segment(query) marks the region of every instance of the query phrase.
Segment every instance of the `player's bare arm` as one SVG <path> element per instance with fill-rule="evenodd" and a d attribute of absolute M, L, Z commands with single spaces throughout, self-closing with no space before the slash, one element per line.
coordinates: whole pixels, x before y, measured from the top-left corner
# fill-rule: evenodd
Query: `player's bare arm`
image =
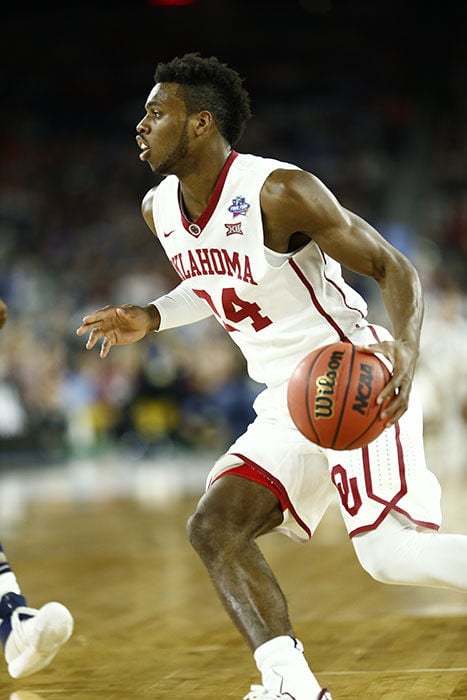
<path fill-rule="evenodd" d="M 279 252 L 290 250 L 309 239 L 313 239 L 324 251 L 345 267 L 363 275 L 374 278 L 380 286 L 383 299 L 392 324 L 395 341 L 371 345 L 368 351 L 384 353 L 394 367 L 393 377 L 379 397 L 382 403 L 388 398 L 393 397 L 384 407 L 383 417 L 388 417 L 388 425 L 395 423 L 406 410 L 419 350 L 419 341 L 423 310 L 422 292 L 417 272 L 408 259 L 384 239 L 374 228 L 361 218 L 342 207 L 334 196 L 319 179 L 307 172 L 280 170 L 271 174 L 263 188 L 261 198 L 266 234 L 266 245 Z"/>

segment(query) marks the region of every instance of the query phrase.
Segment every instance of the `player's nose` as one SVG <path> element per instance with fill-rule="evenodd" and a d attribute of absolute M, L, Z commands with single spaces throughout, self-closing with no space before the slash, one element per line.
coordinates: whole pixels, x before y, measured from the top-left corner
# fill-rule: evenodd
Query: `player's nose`
<path fill-rule="evenodd" d="M 145 133 L 147 132 L 147 128 L 145 124 L 145 118 L 144 118 L 137 124 L 136 129 L 137 133 L 140 134 Z"/>

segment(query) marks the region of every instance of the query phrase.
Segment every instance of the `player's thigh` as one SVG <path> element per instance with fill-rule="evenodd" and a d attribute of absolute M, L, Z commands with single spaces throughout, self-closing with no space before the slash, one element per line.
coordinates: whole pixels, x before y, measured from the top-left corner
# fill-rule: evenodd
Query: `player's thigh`
<path fill-rule="evenodd" d="M 210 528 L 219 531 L 230 531 L 236 535 L 241 534 L 248 537 L 256 537 L 270 531 L 280 524 L 283 518 L 281 506 L 278 498 L 275 493 L 263 485 L 234 474 L 227 474 L 219 477 L 210 487 L 199 501 L 194 516 L 196 521 L 208 524 Z"/>
<path fill-rule="evenodd" d="M 440 521 L 440 487 L 435 475 L 427 468 L 423 444 L 423 419 L 419 400 L 414 390 L 410 399 L 409 408 L 396 425 L 386 430 L 375 440 L 365 447 L 357 450 L 328 452 L 331 478 L 339 494 L 341 510 L 348 532 L 353 536 L 375 528 L 394 510 L 419 527 L 438 528 Z"/>
<path fill-rule="evenodd" d="M 269 403 L 273 408 L 269 411 L 260 411 L 260 415 L 216 463 L 208 476 L 207 487 L 209 491 L 222 473 L 245 464 L 262 477 L 269 485 L 271 490 L 280 496 L 283 512 L 283 520 L 275 526 L 282 533 L 300 541 L 306 541 L 315 530 L 328 506 L 335 494 L 329 475 L 328 462 L 327 457 L 323 450 L 306 439 L 293 425 L 289 417 L 277 409 L 278 402 Z"/>

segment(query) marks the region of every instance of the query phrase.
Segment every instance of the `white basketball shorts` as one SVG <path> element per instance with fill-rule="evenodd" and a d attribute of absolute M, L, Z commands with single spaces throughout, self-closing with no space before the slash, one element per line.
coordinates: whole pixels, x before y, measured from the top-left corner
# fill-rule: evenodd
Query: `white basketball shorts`
<path fill-rule="evenodd" d="M 280 494 L 284 518 L 277 530 L 298 541 L 308 541 L 337 492 L 344 521 L 350 536 L 376 528 L 389 512 L 394 511 L 405 516 L 416 525 L 437 530 L 441 524 L 440 487 L 434 474 L 427 469 L 423 444 L 423 428 L 421 407 L 414 387 L 411 394 L 409 408 L 396 425 L 386 430 L 375 440 L 366 447 L 347 451 L 338 451 L 321 448 L 302 436 L 292 422 L 287 407 L 287 385 L 261 391 L 254 404 L 257 416 L 245 432 L 214 465 L 207 478 L 207 488 L 226 471 L 244 464 L 260 475 L 262 483 L 271 485 L 272 490 Z M 355 344 L 375 343 L 375 329 L 378 337 L 383 340 L 392 338 L 386 329 L 374 326 L 360 329 L 351 339 Z"/>

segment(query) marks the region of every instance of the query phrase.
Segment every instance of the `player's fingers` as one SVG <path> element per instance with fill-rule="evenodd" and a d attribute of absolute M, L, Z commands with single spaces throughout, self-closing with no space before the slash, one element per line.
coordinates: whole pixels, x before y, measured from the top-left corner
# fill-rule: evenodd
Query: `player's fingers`
<path fill-rule="evenodd" d="M 391 399 L 387 398 L 385 403 L 382 408 L 381 413 L 381 418 L 387 421 L 386 425 L 389 427 L 398 421 L 408 408 L 408 392 L 401 387 L 395 394 L 394 392 Z"/>
<path fill-rule="evenodd" d="M 102 319 L 97 313 L 83 317 L 81 326 L 76 330 L 76 334 L 80 336 L 85 334 L 89 332 L 97 324 L 99 324 Z"/>
<path fill-rule="evenodd" d="M 399 393 L 399 388 L 397 380 L 393 376 L 384 387 L 381 391 L 376 400 L 376 403 L 382 405 L 389 401 L 396 395 Z"/>
<path fill-rule="evenodd" d="M 364 353 L 370 354 L 374 354 L 375 352 L 378 349 L 375 345 L 355 345 L 355 350 L 360 351 Z M 375 351 L 375 346 L 377 348 L 376 349 Z"/>
<path fill-rule="evenodd" d="M 406 410 L 406 407 L 401 407 L 390 416 L 387 420 L 386 424 L 386 428 L 388 428 L 397 423 L 399 420 L 404 414 Z M 382 419 L 385 420 L 385 418 Z"/>
<path fill-rule="evenodd" d="M 105 307 L 83 317 L 81 326 L 77 329 L 76 333 L 79 335 L 82 335 L 88 332 L 93 326 L 102 325 L 110 321 L 108 320 L 112 318 L 112 314 L 115 308 L 109 305 Z"/>
<path fill-rule="evenodd" d="M 78 336 L 82 336 L 83 335 L 89 331 L 89 327 L 87 326 L 83 323 L 81 326 L 76 329 L 76 333 Z"/>
<path fill-rule="evenodd" d="M 107 357 L 114 342 L 108 336 L 104 336 L 100 351 L 99 356 L 103 359 Z"/>
<path fill-rule="evenodd" d="M 356 345 L 355 349 L 364 353 L 369 354 L 379 355 L 384 357 L 388 361 L 390 365 L 389 370 L 394 366 L 395 359 L 393 351 L 393 344 L 386 342 L 381 342 L 368 345 Z"/>
<path fill-rule="evenodd" d="M 96 344 L 99 339 L 104 336 L 104 330 L 100 327 L 93 327 L 89 333 L 89 337 L 86 343 L 86 349 L 92 349 Z M 87 330 L 89 331 L 89 327 Z"/>
<path fill-rule="evenodd" d="M 84 316 L 82 320 L 83 324 L 89 326 L 94 324 L 99 323 L 106 317 L 105 310 L 106 309 L 102 309 L 91 314 Z"/>

